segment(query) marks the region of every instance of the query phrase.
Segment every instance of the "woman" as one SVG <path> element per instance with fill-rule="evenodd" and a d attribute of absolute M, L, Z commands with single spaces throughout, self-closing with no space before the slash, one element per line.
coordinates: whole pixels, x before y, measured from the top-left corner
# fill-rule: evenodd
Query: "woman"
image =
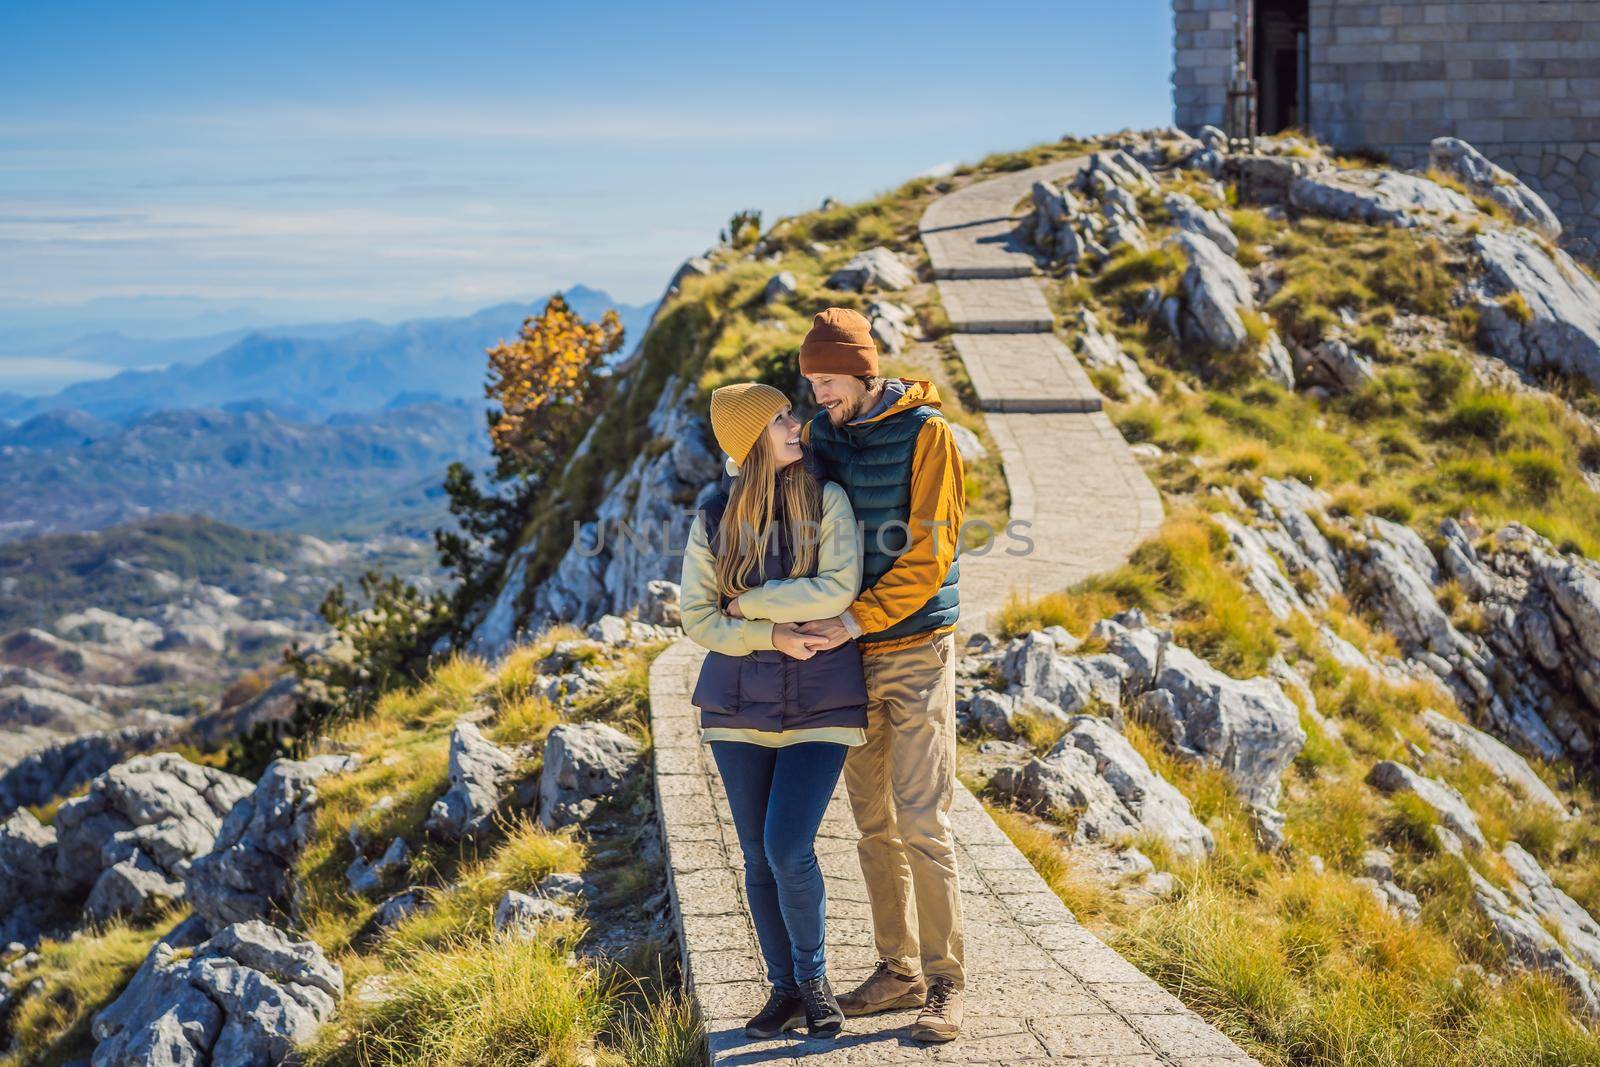
<path fill-rule="evenodd" d="M 816 652 L 794 624 L 839 615 L 859 593 L 861 561 L 854 516 L 843 488 L 821 483 L 803 462 L 799 425 L 781 391 L 755 382 L 717 388 L 711 400 L 711 424 L 732 476 L 693 523 L 684 561 L 680 610 L 686 634 L 708 650 L 691 702 L 701 709 L 701 726 L 724 783 L 744 858 L 747 895 L 772 991 L 766 1004 L 745 1029 L 748 1036 L 767 1039 L 804 1024 L 813 1036 L 837 1036 L 844 1018 L 825 975 L 823 882 L 813 842 L 849 747 L 865 743 L 866 689 L 859 651 L 853 642 Z"/>

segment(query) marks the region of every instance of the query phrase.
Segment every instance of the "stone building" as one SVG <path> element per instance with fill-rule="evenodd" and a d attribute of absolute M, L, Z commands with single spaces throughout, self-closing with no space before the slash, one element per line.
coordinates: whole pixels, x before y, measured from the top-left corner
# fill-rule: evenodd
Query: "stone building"
<path fill-rule="evenodd" d="M 1593 257 L 1600 251 L 1600 0 L 1464 2 L 1413 0 L 1173 0 L 1175 27 L 1173 76 L 1175 121 L 1186 130 L 1209 124 L 1244 133 L 1228 121 L 1231 87 L 1239 88 L 1235 100 L 1252 105 L 1260 134 L 1301 126 L 1341 150 L 1375 149 L 1408 167 L 1425 161 L 1430 140 L 1447 134 L 1463 138 L 1534 186 L 1560 214 L 1574 249 Z M 1249 65 L 1240 79 L 1239 60 Z"/>

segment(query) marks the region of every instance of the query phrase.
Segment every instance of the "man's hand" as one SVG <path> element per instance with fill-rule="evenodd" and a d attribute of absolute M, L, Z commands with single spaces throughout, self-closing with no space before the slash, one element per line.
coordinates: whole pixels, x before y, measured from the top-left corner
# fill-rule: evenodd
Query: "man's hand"
<path fill-rule="evenodd" d="M 797 628 L 799 633 L 809 638 L 818 639 L 811 641 L 812 649 L 817 651 L 829 649 L 839 646 L 849 639 L 850 635 L 840 618 L 835 617 L 803 623 Z"/>
<path fill-rule="evenodd" d="M 742 620 L 746 618 L 738 604 L 738 599 L 736 598 L 727 605 L 725 613 L 734 618 Z"/>

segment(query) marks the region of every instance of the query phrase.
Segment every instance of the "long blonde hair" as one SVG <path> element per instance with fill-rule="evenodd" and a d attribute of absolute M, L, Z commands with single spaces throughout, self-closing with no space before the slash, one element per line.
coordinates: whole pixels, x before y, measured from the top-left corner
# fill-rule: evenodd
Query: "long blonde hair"
<path fill-rule="evenodd" d="M 773 517 L 781 493 L 785 532 L 794 559 L 789 577 L 810 575 L 817 563 L 822 505 L 821 485 L 800 460 L 777 470 L 768 435 L 763 433 L 753 446 L 733 484 L 721 522 L 714 554 L 715 574 L 719 592 L 731 599 L 752 588 L 748 579 L 755 577 L 773 531 Z"/>

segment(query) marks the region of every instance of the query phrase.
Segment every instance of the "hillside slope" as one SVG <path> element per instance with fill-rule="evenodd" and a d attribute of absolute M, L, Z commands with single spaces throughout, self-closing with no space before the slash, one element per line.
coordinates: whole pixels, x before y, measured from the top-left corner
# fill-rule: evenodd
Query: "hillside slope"
<path fill-rule="evenodd" d="M 172 764 L 115 769 L 79 801 L 15 814 L 0 831 L 11 896 L 0 898 L 7 930 L 38 950 L 6 954 L 0 1015 L 12 1060 L 135 1062 L 167 1020 L 188 1025 L 179 1063 L 221 1063 L 222 1037 L 278 1063 L 298 1044 L 326 1063 L 704 1063 L 699 1026 L 681 995 L 650 792 L 644 675 L 674 622 L 671 545 L 606 537 L 598 554 L 579 543 L 624 518 L 638 528 L 680 515 L 717 473 L 704 395 L 721 382 L 755 377 L 798 394 L 793 355 L 814 310 L 856 305 L 875 322 L 889 371 L 937 379 L 968 452 L 972 513 L 1004 522 L 1010 503 L 996 447 L 954 345 L 916 231 L 927 204 L 959 185 L 1072 155 L 1100 152 L 1073 187 L 1038 186 L 1015 207 L 1061 331 L 1164 496 L 1166 523 L 1123 567 L 1070 589 L 1015 602 L 967 646 L 959 668 L 962 775 L 1077 918 L 1265 1064 L 1579 1064 L 1599 1061 L 1600 810 L 1593 787 L 1600 611 L 1596 430 L 1588 385 L 1592 277 L 1519 222 L 1516 187 L 1496 176 L 1486 187 L 1443 155 L 1437 175 L 1404 175 L 1287 138 L 1240 157 L 1165 130 L 1043 145 L 853 205 L 830 205 L 685 265 L 591 434 L 532 507 L 502 580 L 459 637 L 485 659 L 443 654 L 416 684 L 397 684 L 252 782 L 212 781 L 233 807 L 190 806 L 183 850 L 122 825 L 153 777 L 204 774 Z M 218 1004 L 205 994 L 218 971 L 245 976 L 253 995 Z M 126 850 L 90 848 L 120 831 Z M 109 918 L 86 926 L 74 906 Z"/>

